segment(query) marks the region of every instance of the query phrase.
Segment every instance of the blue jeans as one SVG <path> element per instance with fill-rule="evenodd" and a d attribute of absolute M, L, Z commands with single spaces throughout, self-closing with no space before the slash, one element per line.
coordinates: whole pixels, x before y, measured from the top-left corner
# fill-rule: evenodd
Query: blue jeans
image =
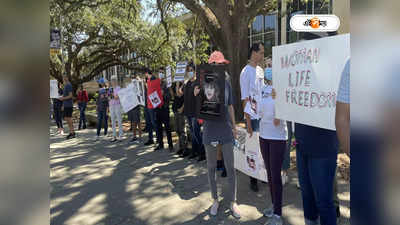
<path fill-rule="evenodd" d="M 190 131 L 190 132 L 192 136 L 192 154 L 196 154 L 198 155 L 205 154 L 205 151 L 204 146 L 202 140 L 202 136 L 201 127 L 197 120 L 197 118 L 193 117 L 187 117 L 189 123 Z"/>
<path fill-rule="evenodd" d="M 284 162 L 283 160 L 282 170 L 288 170 L 290 167 L 290 153 L 292 142 L 292 138 L 294 135 L 294 133 L 292 131 L 292 122 L 288 121 L 287 120 L 288 137 L 288 139 L 286 149 L 284 156 Z"/>
<path fill-rule="evenodd" d="M 324 158 L 313 157 L 303 153 L 301 150 L 301 146 L 299 145 L 296 151 L 298 175 L 302 194 L 304 214 L 305 220 L 316 221 L 320 218 L 320 225 L 336 225 L 336 213 L 333 198 L 333 185 L 335 176 L 337 155 Z"/>
<path fill-rule="evenodd" d="M 98 114 L 97 131 L 97 136 L 100 136 L 100 133 L 103 121 L 104 121 L 104 135 L 107 135 L 108 127 L 108 120 L 107 111 L 99 111 Z"/>
<path fill-rule="evenodd" d="M 80 113 L 79 126 L 78 126 L 80 129 L 83 125 L 83 128 L 86 128 L 86 119 L 85 112 L 87 104 L 86 102 L 82 102 L 78 103 L 78 105 Z"/>
<path fill-rule="evenodd" d="M 145 113 L 146 123 L 147 131 L 149 136 L 149 140 L 152 141 L 153 141 L 153 130 L 157 131 L 156 132 L 157 137 L 158 136 L 157 125 L 156 120 L 155 109 L 153 109 L 145 108 Z M 147 113 L 147 117 L 146 115 Z"/>

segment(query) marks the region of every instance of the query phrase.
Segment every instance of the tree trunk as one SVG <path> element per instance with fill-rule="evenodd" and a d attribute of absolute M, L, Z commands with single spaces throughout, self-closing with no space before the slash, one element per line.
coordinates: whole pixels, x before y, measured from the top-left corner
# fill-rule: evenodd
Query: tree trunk
<path fill-rule="evenodd" d="M 233 90 L 234 103 L 235 117 L 237 121 L 243 121 L 243 110 L 241 98 L 240 83 L 240 74 L 243 67 L 247 64 L 248 46 L 248 31 L 247 24 L 242 25 L 237 24 L 243 22 L 238 20 L 237 22 L 236 30 L 233 31 L 233 34 L 226 33 L 226 49 L 221 49 L 226 59 L 230 60 L 229 69 L 229 73 L 231 77 L 232 90 Z"/>

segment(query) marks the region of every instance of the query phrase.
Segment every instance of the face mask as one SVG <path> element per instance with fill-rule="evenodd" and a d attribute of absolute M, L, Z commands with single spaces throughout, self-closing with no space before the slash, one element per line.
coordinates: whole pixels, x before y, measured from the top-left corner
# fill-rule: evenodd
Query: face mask
<path fill-rule="evenodd" d="M 193 77 L 193 72 L 188 72 L 188 75 L 190 78 Z"/>

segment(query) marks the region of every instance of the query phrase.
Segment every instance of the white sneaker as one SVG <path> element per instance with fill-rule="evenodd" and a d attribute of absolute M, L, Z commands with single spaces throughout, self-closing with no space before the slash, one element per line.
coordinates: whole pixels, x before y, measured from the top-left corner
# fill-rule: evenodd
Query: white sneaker
<path fill-rule="evenodd" d="M 288 181 L 288 175 L 285 173 L 283 173 L 282 176 L 282 185 L 284 186 Z"/>
<path fill-rule="evenodd" d="M 95 141 L 99 141 L 100 137 L 98 136 L 96 136 Z"/>
<path fill-rule="evenodd" d="M 212 216 L 216 216 L 218 212 L 219 204 L 217 200 L 215 201 L 214 202 L 210 209 L 210 213 Z"/>
<path fill-rule="evenodd" d="M 270 207 L 263 210 L 263 216 L 266 217 L 271 218 L 274 214 L 274 210 L 273 205 L 271 206 Z"/>
<path fill-rule="evenodd" d="M 236 219 L 240 219 L 241 217 L 238 207 L 236 203 L 232 203 L 231 206 L 230 211 L 231 209 L 232 214 Z"/>
<path fill-rule="evenodd" d="M 283 223 L 282 218 L 279 216 L 274 214 L 265 224 L 266 225 L 282 225 Z"/>

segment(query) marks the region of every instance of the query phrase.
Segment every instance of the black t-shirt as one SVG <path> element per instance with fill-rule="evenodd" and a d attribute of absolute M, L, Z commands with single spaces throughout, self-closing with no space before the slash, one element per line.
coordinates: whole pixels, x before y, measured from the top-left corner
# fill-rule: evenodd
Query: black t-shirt
<path fill-rule="evenodd" d="M 199 86 L 200 84 L 198 80 L 196 80 L 193 82 L 189 80 L 184 86 L 184 115 L 190 117 L 194 117 L 196 116 L 197 108 L 197 97 L 194 96 L 194 88 L 195 86 Z"/>
<path fill-rule="evenodd" d="M 179 108 L 181 108 L 183 106 L 184 102 L 184 97 L 183 95 L 179 97 L 176 90 L 176 84 L 178 83 L 173 83 L 171 87 L 173 91 L 174 95 L 174 99 L 172 107 L 173 111 L 173 112 L 177 112 Z"/>

